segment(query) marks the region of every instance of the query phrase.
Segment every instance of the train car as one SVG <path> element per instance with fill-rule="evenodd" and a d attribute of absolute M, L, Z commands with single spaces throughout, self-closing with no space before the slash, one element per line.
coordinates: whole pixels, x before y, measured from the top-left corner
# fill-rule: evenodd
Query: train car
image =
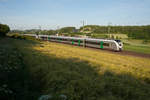
<path fill-rule="evenodd" d="M 122 51 L 123 49 L 123 45 L 121 41 L 119 40 L 115 40 L 101 39 L 97 39 L 87 38 L 86 41 L 86 46 L 97 48 L 106 49 L 117 51 Z"/>
<path fill-rule="evenodd" d="M 38 35 L 39 38 L 43 40 L 53 41 L 55 42 L 68 43 L 73 45 L 77 45 L 87 47 L 99 48 L 103 49 L 107 49 L 117 51 L 122 51 L 123 49 L 123 43 L 119 40 L 103 39 L 86 38 L 70 37 L 60 36 L 44 35 Z"/>
<path fill-rule="evenodd" d="M 27 35 L 32 36 L 39 39 L 48 41 L 52 41 L 57 42 L 66 43 L 74 45 L 82 46 L 86 47 L 90 47 L 103 49 L 107 49 L 115 51 L 122 51 L 123 49 L 123 43 L 119 40 L 106 39 L 102 39 L 86 38 L 70 37 L 60 36 L 44 35 L 28 34 L 24 34 Z"/>

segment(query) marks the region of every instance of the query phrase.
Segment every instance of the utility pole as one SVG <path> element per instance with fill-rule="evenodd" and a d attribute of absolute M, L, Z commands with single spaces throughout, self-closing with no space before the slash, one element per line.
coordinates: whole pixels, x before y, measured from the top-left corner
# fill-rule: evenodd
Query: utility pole
<path fill-rule="evenodd" d="M 83 30 L 84 32 L 85 21 L 84 20 L 80 22 L 83 24 Z M 84 38 L 83 41 L 83 47 L 86 47 L 86 43 L 84 42 L 86 42 Z M 86 37 L 86 34 L 85 35 Z"/>
<path fill-rule="evenodd" d="M 83 24 L 83 30 L 84 32 L 85 21 L 84 20 L 80 22 Z"/>
<path fill-rule="evenodd" d="M 41 32 L 41 26 L 39 24 L 39 35 Z"/>
<path fill-rule="evenodd" d="M 41 32 L 41 26 L 39 24 L 39 32 L 37 34 L 37 38 L 39 38 L 39 36 L 38 36 Z"/>
<path fill-rule="evenodd" d="M 112 23 L 110 21 L 108 24 L 108 34 L 110 34 L 111 27 L 110 27 Z"/>
<path fill-rule="evenodd" d="M 59 26 L 57 26 L 57 37 L 59 34 Z"/>
<path fill-rule="evenodd" d="M 41 32 L 41 26 L 39 24 L 39 29 Z"/>

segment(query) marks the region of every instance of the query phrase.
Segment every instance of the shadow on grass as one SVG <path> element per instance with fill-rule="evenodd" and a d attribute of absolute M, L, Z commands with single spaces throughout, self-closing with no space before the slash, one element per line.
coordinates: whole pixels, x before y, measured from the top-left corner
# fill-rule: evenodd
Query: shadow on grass
<path fill-rule="evenodd" d="M 32 88 L 29 87 L 34 87 L 34 83 L 31 82 L 32 78 L 32 77 L 29 72 L 23 60 L 23 56 L 13 43 L 13 42 L 18 40 L 12 39 L 5 37 L 0 40 L 0 100 L 27 100 L 27 98 L 32 98 L 33 95 L 30 95 L 32 91 Z M 32 42 L 32 44 L 37 44 L 34 42 Z M 33 92 L 36 93 L 38 92 Z M 35 87 L 37 87 L 36 85 Z"/>
<path fill-rule="evenodd" d="M 28 91 L 27 91 L 26 95 L 28 95 L 28 100 L 38 99 L 37 98 L 41 96 L 39 95 L 49 94 L 55 96 L 62 94 L 66 95 L 68 99 L 69 100 L 148 100 L 150 97 L 150 84 L 147 83 L 149 82 L 144 82 L 135 78 L 130 75 L 126 74 L 116 74 L 110 71 L 105 71 L 104 73 L 100 73 L 98 72 L 102 69 L 99 67 L 90 65 L 88 61 L 82 61 L 76 58 L 70 58 L 68 59 L 56 57 L 55 55 L 46 55 L 38 51 L 34 50 L 30 49 L 26 49 L 26 53 L 22 51 L 24 55 L 25 65 L 26 80 L 25 80 L 28 87 Z M 30 47 L 30 44 L 26 45 L 21 45 Z M 30 55 L 30 57 L 27 56 Z"/>

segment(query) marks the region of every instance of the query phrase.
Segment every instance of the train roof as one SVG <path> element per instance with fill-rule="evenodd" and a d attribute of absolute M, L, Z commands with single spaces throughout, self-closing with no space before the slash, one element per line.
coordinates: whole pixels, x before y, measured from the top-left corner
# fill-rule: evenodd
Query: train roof
<path fill-rule="evenodd" d="M 71 39 L 78 40 L 82 40 L 86 39 L 88 41 L 100 41 L 111 42 L 115 42 L 115 40 L 109 39 L 99 39 L 89 38 L 85 38 L 73 37 L 60 36 L 47 36 L 50 37 L 60 38 Z"/>
<path fill-rule="evenodd" d="M 71 39 L 78 40 L 82 40 L 86 39 L 88 41 L 94 41 L 94 42 L 98 41 L 111 42 L 122 42 L 120 40 L 108 39 L 102 39 L 88 38 L 74 37 L 62 36 L 48 35 L 39 35 L 37 36 L 43 37 L 51 37 L 58 38 Z M 38 35 L 34 34 L 26 34 L 24 35 L 36 36 Z"/>

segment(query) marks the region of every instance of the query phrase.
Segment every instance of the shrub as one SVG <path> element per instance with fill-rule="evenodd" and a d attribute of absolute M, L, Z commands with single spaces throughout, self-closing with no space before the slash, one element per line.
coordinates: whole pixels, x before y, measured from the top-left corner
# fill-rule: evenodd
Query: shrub
<path fill-rule="evenodd" d="M 10 35 L 11 38 L 19 39 L 23 40 L 21 39 L 26 40 L 37 40 L 37 39 L 31 36 L 23 35 L 21 35 L 17 33 L 15 34 Z"/>
<path fill-rule="evenodd" d="M 116 35 L 116 39 L 119 39 L 118 35 L 117 37 Z"/>
<path fill-rule="evenodd" d="M 146 40 L 145 38 L 143 41 L 143 44 L 147 44 L 148 42 L 147 38 Z"/>
<path fill-rule="evenodd" d="M 114 34 L 113 36 L 112 34 L 111 39 L 115 39 Z"/>
<path fill-rule="evenodd" d="M 0 37 L 6 36 L 6 32 L 7 34 L 10 30 L 9 26 L 2 24 L 0 24 Z"/>

